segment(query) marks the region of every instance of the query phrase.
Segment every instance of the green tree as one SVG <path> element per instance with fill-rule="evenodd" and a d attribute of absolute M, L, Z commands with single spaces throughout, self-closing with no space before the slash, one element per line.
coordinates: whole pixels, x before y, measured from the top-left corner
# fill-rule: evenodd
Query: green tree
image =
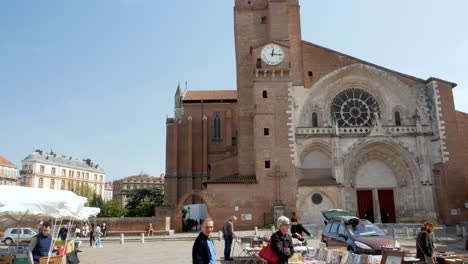
<path fill-rule="evenodd" d="M 88 199 L 88 205 L 91 207 L 97 207 L 101 209 L 101 212 L 103 209 L 105 204 L 102 198 L 102 196 L 95 193 L 93 193 L 91 199 Z"/>
<path fill-rule="evenodd" d="M 127 209 L 122 207 L 121 203 L 122 202 L 117 200 L 113 200 L 104 204 L 103 208 L 101 211 L 100 216 L 107 217 L 118 217 L 125 216 L 127 213 Z"/>
<path fill-rule="evenodd" d="M 164 195 L 163 190 L 159 188 L 155 188 L 151 189 L 146 188 L 144 189 L 138 189 L 130 190 L 127 194 L 128 204 L 127 202 L 126 208 L 128 211 L 128 216 L 137 216 L 146 217 L 154 215 L 155 207 L 164 204 Z"/>

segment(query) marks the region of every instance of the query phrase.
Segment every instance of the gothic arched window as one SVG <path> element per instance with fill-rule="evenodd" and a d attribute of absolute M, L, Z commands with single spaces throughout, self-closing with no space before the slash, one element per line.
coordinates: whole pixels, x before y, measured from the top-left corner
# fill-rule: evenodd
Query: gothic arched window
<path fill-rule="evenodd" d="M 313 112 L 312 115 L 312 127 L 318 127 L 318 117 L 316 112 Z"/>
<path fill-rule="evenodd" d="M 394 113 L 395 125 L 397 126 L 401 126 L 401 118 L 400 113 L 399 111 L 395 111 Z"/>
<path fill-rule="evenodd" d="M 330 109 L 332 117 L 337 123 L 339 127 L 367 126 L 371 126 L 373 124 L 372 120 L 377 116 L 379 116 L 379 107 L 375 99 L 367 92 L 361 89 L 353 88 L 340 92 L 334 99 L 331 105 L 331 109 Z"/>
<path fill-rule="evenodd" d="M 213 139 L 221 139 L 221 118 L 220 113 L 216 112 L 212 115 L 214 115 L 213 120 Z"/>

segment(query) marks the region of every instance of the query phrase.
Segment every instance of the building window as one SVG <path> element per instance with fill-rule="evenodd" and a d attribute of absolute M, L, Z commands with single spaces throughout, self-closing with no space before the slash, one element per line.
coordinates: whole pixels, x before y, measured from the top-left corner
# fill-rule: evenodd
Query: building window
<path fill-rule="evenodd" d="M 86 180 L 89 180 L 89 173 L 86 173 Z"/>
<path fill-rule="evenodd" d="M 98 175 L 94 174 L 94 181 L 97 181 L 97 176 Z"/>
<path fill-rule="evenodd" d="M 308 71 L 308 75 L 310 79 L 311 78 L 313 77 L 313 72 L 312 71 Z"/>
<path fill-rule="evenodd" d="M 45 170 L 45 166 L 41 165 L 40 168 L 40 173 L 43 174 L 44 174 Z"/>
<path fill-rule="evenodd" d="M 79 179 L 81 176 L 79 171 L 77 171 L 77 178 Z"/>
<path fill-rule="evenodd" d="M 66 170 L 64 169 L 62 169 L 62 176 L 66 176 Z"/>
<path fill-rule="evenodd" d="M 214 113 L 213 124 L 213 139 L 221 139 L 221 120 L 220 113 L 216 112 Z"/>
<path fill-rule="evenodd" d="M 265 160 L 265 169 L 270 169 L 270 160 Z"/>
<path fill-rule="evenodd" d="M 62 180 L 61 183 L 61 189 L 64 190 L 65 188 L 65 180 Z"/>
<path fill-rule="evenodd" d="M 395 121 L 395 125 L 397 126 L 401 126 L 401 118 L 400 113 L 399 111 L 395 111 L 394 115 Z"/>
<path fill-rule="evenodd" d="M 318 127 L 318 116 L 316 112 L 313 112 L 312 115 L 312 127 Z"/>
<path fill-rule="evenodd" d="M 373 125 L 375 117 L 380 115 L 379 105 L 370 93 L 361 89 L 353 88 L 340 92 L 334 99 L 331 105 L 330 111 L 331 115 L 336 121 L 339 127 L 371 126 Z"/>
<path fill-rule="evenodd" d="M 52 179 L 50 181 L 50 189 L 54 189 L 55 187 L 55 181 L 56 180 Z"/>
<path fill-rule="evenodd" d="M 56 174 L 56 169 L 57 168 L 53 167 L 51 169 L 51 175 L 55 176 Z"/>
<path fill-rule="evenodd" d="M 256 68 L 258 69 L 262 68 L 262 63 L 260 58 L 257 58 L 256 63 Z"/>
<path fill-rule="evenodd" d="M 42 188 L 43 184 L 43 178 L 39 178 L 39 179 L 38 183 L 40 188 Z"/>
<path fill-rule="evenodd" d="M 262 93 L 262 97 L 264 98 L 268 98 L 268 94 L 266 90 L 263 90 Z"/>
<path fill-rule="evenodd" d="M 103 181 L 103 175 L 100 175 L 100 181 Z"/>
<path fill-rule="evenodd" d="M 264 128 L 264 136 L 268 136 L 269 134 L 269 128 Z"/>

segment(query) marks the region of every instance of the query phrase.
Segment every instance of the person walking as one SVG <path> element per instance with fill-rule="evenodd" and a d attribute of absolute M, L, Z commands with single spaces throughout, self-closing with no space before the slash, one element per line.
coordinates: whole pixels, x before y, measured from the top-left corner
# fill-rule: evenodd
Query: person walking
<path fill-rule="evenodd" d="M 90 242 L 90 246 L 93 246 L 94 238 L 94 228 L 95 230 L 94 224 L 91 224 L 91 227 L 88 233 L 89 233 Z"/>
<path fill-rule="evenodd" d="M 50 222 L 45 221 L 47 222 L 43 222 L 40 233 L 34 236 L 31 240 L 28 248 L 28 252 L 29 262 L 32 264 L 38 264 L 41 257 L 47 257 L 49 253 L 51 247 L 52 241 L 52 235 L 50 235 L 51 226 Z"/>
<path fill-rule="evenodd" d="M 102 236 L 101 227 L 98 225 L 97 224 L 94 230 L 94 239 L 93 248 L 98 247 L 102 247 L 101 241 L 100 238 Z"/>
<path fill-rule="evenodd" d="M 224 255 L 224 260 L 229 261 L 234 259 L 230 257 L 234 233 L 234 226 L 233 222 L 237 220 L 237 216 L 232 216 L 227 220 L 225 222 L 222 231 L 225 242 Z"/>
<path fill-rule="evenodd" d="M 103 237 L 107 237 L 107 227 L 106 223 L 103 223 L 102 227 L 101 228 L 102 235 Z"/>
<path fill-rule="evenodd" d="M 434 264 L 435 262 L 433 256 L 434 250 L 433 233 L 435 229 L 435 224 L 431 221 L 424 221 L 423 226 L 422 225 L 421 230 L 418 234 L 416 239 L 417 255 L 416 257 L 420 259 L 420 261 L 424 261 L 429 264 Z"/>
<path fill-rule="evenodd" d="M 294 251 L 293 245 L 292 238 L 288 231 L 290 224 L 290 220 L 284 216 L 280 216 L 277 221 L 278 231 L 274 233 L 271 237 L 271 242 L 270 247 L 277 253 L 279 257 L 278 264 L 288 264 L 288 259 L 293 255 Z"/>
<path fill-rule="evenodd" d="M 193 264 L 216 264 L 216 249 L 213 241 L 210 237 L 214 227 L 214 222 L 212 218 L 206 218 L 201 225 L 201 231 L 195 241 L 193 245 L 192 252 L 192 260 Z"/>

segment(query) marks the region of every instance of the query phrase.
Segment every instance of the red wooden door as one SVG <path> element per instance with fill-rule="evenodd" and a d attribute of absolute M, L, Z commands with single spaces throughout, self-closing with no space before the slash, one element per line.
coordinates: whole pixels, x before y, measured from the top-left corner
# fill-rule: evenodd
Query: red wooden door
<path fill-rule="evenodd" d="M 362 219 L 366 219 L 370 221 L 370 222 L 374 222 L 373 202 L 372 195 L 372 191 L 370 190 L 358 190 L 357 193 L 358 206 L 358 210 L 359 218 Z"/>
<path fill-rule="evenodd" d="M 394 202 L 394 199 L 393 190 L 378 190 L 378 195 L 380 210 L 381 217 L 382 223 L 395 223 L 396 221 Z"/>

